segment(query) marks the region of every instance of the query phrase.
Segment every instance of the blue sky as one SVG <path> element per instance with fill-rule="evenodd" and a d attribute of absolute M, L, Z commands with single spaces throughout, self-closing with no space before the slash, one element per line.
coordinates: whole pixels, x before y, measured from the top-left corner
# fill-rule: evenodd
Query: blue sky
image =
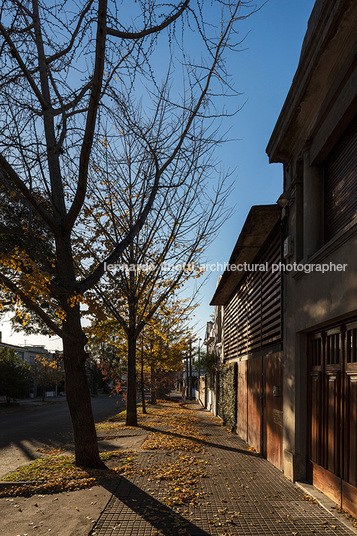
<path fill-rule="evenodd" d="M 211 263 L 228 261 L 247 215 L 252 205 L 275 203 L 282 191 L 282 164 L 269 164 L 265 149 L 289 89 L 298 64 L 302 43 L 307 27 L 308 20 L 314 4 L 314 0 L 270 0 L 260 11 L 244 22 L 245 31 L 249 32 L 245 41 L 245 50 L 235 56 L 235 64 L 230 66 L 236 89 L 244 93 L 242 100 L 246 104 L 233 121 L 233 136 L 238 140 L 227 145 L 222 151 L 222 159 L 225 165 L 236 169 L 232 202 L 235 206 L 234 213 L 222 228 L 217 238 L 208 251 L 207 260 Z M 212 273 L 201 292 L 199 308 L 195 312 L 195 331 L 199 337 L 204 338 L 206 322 L 215 309 L 208 305 L 214 293 L 219 273 Z"/>
<path fill-rule="evenodd" d="M 314 4 L 314 0 L 269 0 L 260 11 L 242 23 L 242 34 L 248 33 L 242 51 L 230 57 L 229 71 L 233 77 L 235 88 L 242 93 L 241 104 L 245 103 L 243 109 L 232 120 L 230 136 L 238 140 L 228 144 L 220 150 L 218 156 L 226 168 L 234 169 L 234 186 L 231 205 L 235 205 L 234 213 L 222 228 L 217 238 L 208 251 L 206 257 L 207 262 L 211 263 L 228 261 L 251 205 L 275 203 L 282 190 L 282 165 L 269 164 L 265 149 L 288 91 L 298 63 L 302 43 L 307 27 L 308 20 Z M 214 309 L 208 305 L 215 290 L 218 272 L 211 274 L 200 294 L 200 306 L 195 313 L 195 331 L 199 337 L 203 338 L 206 323 Z M 58 337 L 50 338 L 11 333 L 9 321 L 0 323 L 4 342 L 16 344 L 45 344 L 49 349 L 61 348 L 61 342 Z"/>

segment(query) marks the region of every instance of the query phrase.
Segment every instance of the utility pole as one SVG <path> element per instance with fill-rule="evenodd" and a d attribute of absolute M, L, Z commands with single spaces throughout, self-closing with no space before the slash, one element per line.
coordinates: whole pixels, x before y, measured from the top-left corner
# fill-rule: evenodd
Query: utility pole
<path fill-rule="evenodd" d="M 200 344 L 202 339 L 200 337 L 198 340 L 198 360 L 199 364 L 198 373 L 198 378 L 200 378 L 200 356 L 201 344 Z"/>
<path fill-rule="evenodd" d="M 190 339 L 190 344 L 189 363 L 189 399 L 192 400 L 192 339 Z"/>
<path fill-rule="evenodd" d="M 185 397 L 186 395 L 189 400 L 189 354 L 187 351 L 186 356 L 186 371 L 185 388 Z"/>
<path fill-rule="evenodd" d="M 201 390 L 200 371 L 200 353 L 201 347 L 200 342 L 201 344 L 201 338 L 199 338 L 198 341 L 198 364 L 199 362 L 198 371 L 197 387 L 198 389 L 198 399 L 200 402 L 201 396 L 200 398 Z"/>

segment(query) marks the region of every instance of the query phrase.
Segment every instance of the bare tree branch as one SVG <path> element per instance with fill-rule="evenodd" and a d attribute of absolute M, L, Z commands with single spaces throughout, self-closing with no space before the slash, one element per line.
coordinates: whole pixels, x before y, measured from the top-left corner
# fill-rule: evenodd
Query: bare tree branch
<path fill-rule="evenodd" d="M 89 0 L 86 5 L 83 9 L 79 17 L 77 25 L 73 32 L 70 40 L 67 46 L 62 50 L 46 58 L 46 63 L 49 64 L 61 58 L 66 55 L 70 52 L 79 33 L 80 28 L 82 23 L 85 16 L 90 10 L 93 4 L 93 0 Z"/>
<path fill-rule="evenodd" d="M 21 70 L 28 82 L 30 86 L 37 98 L 43 109 L 46 105 L 45 100 L 31 75 L 30 71 L 26 67 L 26 66 L 19 53 L 14 43 L 8 33 L 0 21 L 0 32 L 10 49 L 11 54 L 16 60 Z"/>
<path fill-rule="evenodd" d="M 72 205 L 64 222 L 64 227 L 67 231 L 72 229 L 76 219 L 83 205 L 86 193 L 89 158 L 93 142 L 93 138 L 96 122 L 102 84 L 105 61 L 106 35 L 107 0 L 99 0 L 98 5 L 98 19 L 96 41 L 95 64 L 89 104 L 83 142 L 80 155 L 79 166 L 77 189 Z"/>
<path fill-rule="evenodd" d="M 108 35 L 111 35 L 119 38 L 128 39 L 141 39 L 149 35 L 156 34 L 160 32 L 171 25 L 175 21 L 179 18 L 186 9 L 189 4 L 190 0 L 185 0 L 179 9 L 172 15 L 164 20 L 161 24 L 153 26 L 154 27 L 144 29 L 139 32 L 134 32 L 122 31 L 107 27 L 106 31 Z"/>
<path fill-rule="evenodd" d="M 0 180 L 4 185 L 4 186 L 9 188 L 9 192 L 13 190 L 9 187 L 12 185 L 25 197 L 38 213 L 41 217 L 49 226 L 56 233 L 58 230 L 56 223 L 53 217 L 43 205 L 38 201 L 36 199 L 26 185 L 20 178 L 12 167 L 0 153 Z"/>

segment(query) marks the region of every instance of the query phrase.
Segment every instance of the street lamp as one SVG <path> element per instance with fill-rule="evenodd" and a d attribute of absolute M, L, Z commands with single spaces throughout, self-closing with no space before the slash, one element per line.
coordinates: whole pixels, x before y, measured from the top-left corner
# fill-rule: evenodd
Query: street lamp
<path fill-rule="evenodd" d="M 198 390 L 198 397 L 200 402 L 201 387 L 200 376 L 200 358 L 201 340 L 203 339 L 199 338 L 198 341 L 198 359 L 199 363 L 198 370 L 198 380 L 197 378 L 198 386 L 197 384 Z"/>
<path fill-rule="evenodd" d="M 198 341 L 198 359 L 199 363 L 198 374 L 198 380 L 199 382 L 200 374 L 200 357 L 201 341 L 203 339 L 199 338 Z"/>

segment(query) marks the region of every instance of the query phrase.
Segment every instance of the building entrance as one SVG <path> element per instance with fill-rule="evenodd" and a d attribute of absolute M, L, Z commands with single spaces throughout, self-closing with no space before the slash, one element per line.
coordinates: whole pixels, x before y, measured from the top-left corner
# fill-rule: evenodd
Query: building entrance
<path fill-rule="evenodd" d="M 334 500 L 343 508 L 357 516 L 357 322 L 351 322 L 309 335 L 308 354 L 308 373 L 309 377 L 308 414 L 309 427 L 308 432 L 308 475 L 311 482 L 318 488 Z"/>

